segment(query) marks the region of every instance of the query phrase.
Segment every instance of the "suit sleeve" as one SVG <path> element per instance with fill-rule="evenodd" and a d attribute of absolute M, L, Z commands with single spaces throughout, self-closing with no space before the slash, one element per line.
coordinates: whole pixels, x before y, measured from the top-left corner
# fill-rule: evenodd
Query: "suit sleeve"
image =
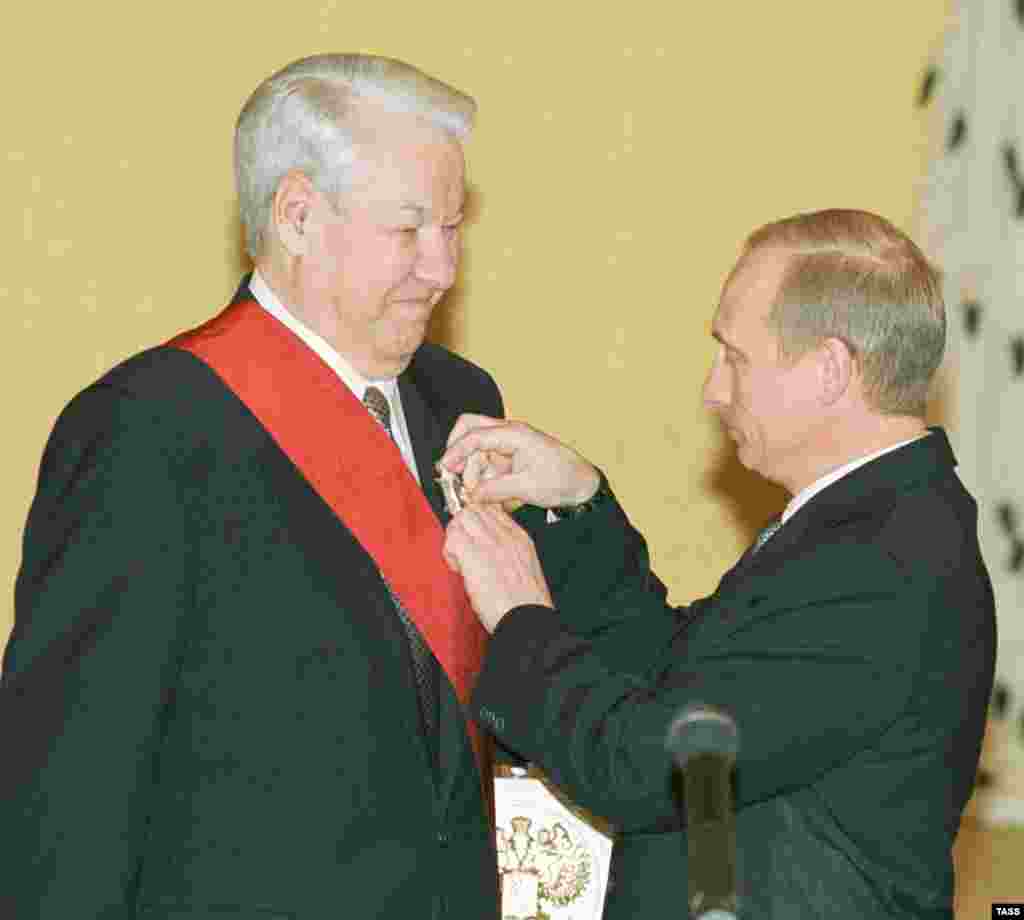
<path fill-rule="evenodd" d="M 188 509 L 190 500 L 183 474 L 189 453 L 175 423 L 142 400 L 99 385 L 79 395 L 59 418 L 42 459 L 37 492 L 25 528 L 23 558 L 16 585 L 14 630 L 5 654 L 0 707 L 0 734 L 9 745 L 0 763 L 0 871 L 0 915 L 24 920 L 66 920 L 70 917 L 134 918 L 133 887 L 141 857 L 163 723 L 173 705 L 182 615 L 190 605 Z"/>
<path fill-rule="evenodd" d="M 644 673 L 616 668 L 592 640 L 569 631 L 549 608 L 524 606 L 507 615 L 492 636 L 473 702 L 481 717 L 505 742 L 539 764 L 578 803 L 627 830 L 639 830 L 677 820 L 670 755 L 665 750 L 666 729 L 682 707 L 694 701 L 713 702 L 734 714 L 742 740 L 736 770 L 737 808 L 807 784 L 850 758 L 879 735 L 906 703 L 921 646 L 927 602 L 896 575 L 887 578 L 876 566 L 870 587 L 850 584 L 849 577 L 813 601 L 798 592 L 752 593 L 736 599 L 734 610 L 717 605 L 709 615 L 736 619 L 736 628 L 712 631 L 715 639 L 704 639 L 681 617 L 671 642 L 658 644 L 643 634 L 642 623 L 665 613 L 663 596 L 633 587 L 610 599 L 635 621 L 641 637 L 634 641 L 625 625 L 617 641 L 633 645 L 638 660 L 645 650 L 652 667 Z"/>
<path fill-rule="evenodd" d="M 533 540 L 562 625 L 570 632 L 588 638 L 613 668 L 642 672 L 650 666 L 650 649 L 668 641 L 677 629 L 679 619 L 687 614 L 687 607 L 671 608 L 666 603 L 667 589 L 651 568 L 647 542 L 633 526 L 617 501 L 611 500 L 578 517 L 548 523 L 543 509 L 522 509 L 516 517 Z M 645 604 L 631 604 L 629 597 L 644 596 Z"/>

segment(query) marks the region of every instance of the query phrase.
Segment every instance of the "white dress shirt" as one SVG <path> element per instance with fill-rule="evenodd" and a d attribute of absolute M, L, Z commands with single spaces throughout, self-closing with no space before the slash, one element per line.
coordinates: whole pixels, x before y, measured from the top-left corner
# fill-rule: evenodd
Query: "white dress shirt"
<path fill-rule="evenodd" d="M 367 380 L 335 349 L 322 337 L 305 325 L 284 305 L 262 277 L 258 270 L 254 270 L 248 287 L 259 305 L 296 335 L 328 365 L 362 404 L 367 386 L 373 385 L 383 393 L 389 403 L 392 434 L 406 465 L 418 483 L 419 478 L 396 378 Z"/>

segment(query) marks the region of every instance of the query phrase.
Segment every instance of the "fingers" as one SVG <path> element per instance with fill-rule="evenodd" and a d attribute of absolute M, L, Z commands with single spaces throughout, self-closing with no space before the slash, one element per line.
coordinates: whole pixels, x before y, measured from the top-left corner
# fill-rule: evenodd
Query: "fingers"
<path fill-rule="evenodd" d="M 445 452 L 437 464 L 453 472 L 465 474 L 466 466 L 470 459 L 476 454 L 482 452 L 480 431 L 477 430 L 464 435 L 454 442 L 450 440 Z M 470 476 L 474 472 L 471 467 Z"/>
<path fill-rule="evenodd" d="M 577 504 L 587 499 L 597 489 L 600 479 L 596 469 L 573 449 L 554 438 L 524 423 L 496 420 L 484 416 L 462 415 L 453 430 L 452 438 L 440 464 L 443 468 L 462 474 L 468 500 L 477 503 L 517 501 L 544 507 Z"/>
<path fill-rule="evenodd" d="M 448 525 L 444 551 L 458 569 L 471 602 L 485 628 L 492 631 L 508 611 L 527 604 L 554 605 L 530 536 L 506 513 L 498 506 L 468 506 L 458 513 Z"/>
<path fill-rule="evenodd" d="M 463 486 L 466 493 L 470 493 L 481 480 L 482 476 L 482 470 L 486 463 L 486 453 L 482 451 L 475 451 L 466 458 L 461 474 Z"/>
<path fill-rule="evenodd" d="M 493 521 L 493 509 L 489 506 L 466 506 L 454 517 L 449 525 L 450 528 L 460 530 L 467 536 L 474 540 L 485 538 L 492 540 L 499 531 Z"/>
<path fill-rule="evenodd" d="M 475 505 L 486 506 L 508 502 L 521 502 L 529 486 L 529 477 L 525 474 L 509 474 L 486 478 L 471 486 L 467 482 L 467 500 Z"/>
<path fill-rule="evenodd" d="M 496 528 L 507 535 L 512 535 L 532 543 L 531 539 L 524 528 L 515 520 L 501 504 L 486 505 L 484 510 L 488 512 L 492 521 Z"/>
<path fill-rule="evenodd" d="M 447 535 L 445 542 L 442 548 L 442 557 L 450 570 L 457 574 L 461 573 L 461 567 L 458 559 L 449 549 Z"/>
<path fill-rule="evenodd" d="M 462 473 L 463 484 L 468 491 L 472 491 L 480 482 L 493 478 L 508 470 L 511 466 L 511 461 L 494 452 L 480 450 L 472 452 L 466 460 Z"/>
<path fill-rule="evenodd" d="M 461 472 L 464 464 L 474 452 L 485 451 L 510 457 L 528 445 L 529 433 L 533 430 L 521 423 L 464 414 L 457 421 L 448 440 L 448 447 L 439 462 L 450 471 Z"/>
<path fill-rule="evenodd" d="M 483 415 L 468 413 L 463 413 L 457 420 L 450 433 L 446 443 L 449 447 L 463 437 L 475 431 L 504 424 L 504 420 Z"/>
<path fill-rule="evenodd" d="M 465 535 L 474 540 L 495 543 L 507 541 L 511 537 L 522 537 L 529 538 L 525 531 L 500 505 L 494 504 L 467 506 L 455 516 L 449 525 L 449 529 L 460 529 Z"/>

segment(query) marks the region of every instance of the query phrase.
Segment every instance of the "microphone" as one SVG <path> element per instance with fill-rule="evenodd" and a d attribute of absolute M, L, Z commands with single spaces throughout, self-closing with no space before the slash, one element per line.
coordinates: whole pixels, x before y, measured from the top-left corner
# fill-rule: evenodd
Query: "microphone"
<path fill-rule="evenodd" d="M 724 711 L 706 704 L 694 703 L 685 707 L 670 724 L 666 739 L 666 747 L 683 771 L 688 850 L 688 896 L 689 916 L 695 920 L 736 920 L 737 914 L 735 831 L 731 797 L 730 775 L 738 750 L 738 732 L 734 720 Z"/>

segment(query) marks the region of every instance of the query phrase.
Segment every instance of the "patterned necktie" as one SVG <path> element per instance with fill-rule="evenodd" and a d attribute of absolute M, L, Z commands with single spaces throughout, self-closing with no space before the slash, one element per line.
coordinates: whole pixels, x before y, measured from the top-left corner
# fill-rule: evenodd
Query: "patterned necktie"
<path fill-rule="evenodd" d="M 382 426 L 393 439 L 390 417 L 390 406 L 387 398 L 383 392 L 376 387 L 368 386 L 364 394 L 363 403 L 373 416 Z"/>
<path fill-rule="evenodd" d="M 782 521 L 781 516 L 770 521 L 759 533 L 751 547 L 749 553 L 751 557 L 755 555 L 782 526 Z"/>
<path fill-rule="evenodd" d="M 433 738 L 438 725 L 439 665 L 416 626 L 391 588 L 387 585 L 390 594 L 409 641 L 421 712 L 428 737 Z M 363 400 L 364 404 L 373 417 L 378 421 L 392 439 L 394 439 L 390 421 L 390 407 L 386 396 L 378 388 L 370 386 L 366 389 Z"/>

